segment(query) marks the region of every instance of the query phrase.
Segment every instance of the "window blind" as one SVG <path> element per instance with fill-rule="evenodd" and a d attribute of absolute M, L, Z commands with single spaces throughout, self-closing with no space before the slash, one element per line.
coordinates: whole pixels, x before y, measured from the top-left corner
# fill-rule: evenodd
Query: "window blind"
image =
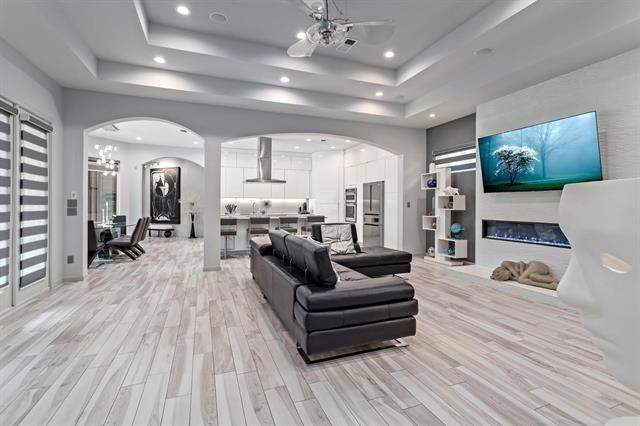
<path fill-rule="evenodd" d="M 474 143 L 470 143 L 442 151 L 434 152 L 432 156 L 437 169 L 440 168 L 450 168 L 452 173 L 457 173 L 470 171 L 474 171 L 476 168 L 476 148 Z"/>
<path fill-rule="evenodd" d="M 10 260 L 11 216 L 11 188 L 12 166 L 12 150 L 11 152 L 12 140 L 11 133 L 13 116 L 17 113 L 16 109 L 0 100 L 0 288 L 4 287 L 9 285 Z"/>
<path fill-rule="evenodd" d="M 49 194 L 48 157 L 48 135 L 52 130 L 50 125 L 27 114 L 21 114 L 20 135 L 20 273 L 19 286 L 23 287 L 45 278 L 47 274 L 48 222 Z"/>

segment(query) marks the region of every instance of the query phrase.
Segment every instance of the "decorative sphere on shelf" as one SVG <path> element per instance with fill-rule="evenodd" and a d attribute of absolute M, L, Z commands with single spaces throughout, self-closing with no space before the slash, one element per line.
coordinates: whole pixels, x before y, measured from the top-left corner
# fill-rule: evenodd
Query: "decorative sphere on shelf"
<path fill-rule="evenodd" d="M 456 238 L 456 239 L 460 237 L 464 229 L 460 223 L 453 223 L 450 228 L 450 230 L 452 238 Z"/>
<path fill-rule="evenodd" d="M 437 187 L 437 179 L 435 178 L 429 178 L 426 183 L 428 188 L 433 188 Z"/>
<path fill-rule="evenodd" d="M 447 254 L 450 256 L 454 256 L 455 254 L 455 247 L 452 245 L 450 245 L 447 250 Z"/>
<path fill-rule="evenodd" d="M 430 246 L 427 250 L 427 255 L 430 257 L 435 257 L 435 248 L 432 246 Z"/>

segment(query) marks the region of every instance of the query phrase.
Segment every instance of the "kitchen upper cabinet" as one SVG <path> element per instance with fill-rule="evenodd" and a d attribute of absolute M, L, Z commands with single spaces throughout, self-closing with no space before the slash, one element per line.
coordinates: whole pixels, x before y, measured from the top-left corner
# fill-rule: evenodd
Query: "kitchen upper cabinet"
<path fill-rule="evenodd" d="M 238 152 L 236 155 L 236 166 L 244 168 L 257 168 L 257 152 Z"/>
<path fill-rule="evenodd" d="M 271 198 L 285 198 L 285 184 L 281 183 L 271 183 Z M 285 170 L 281 169 L 272 169 L 272 179 L 278 179 L 285 180 Z"/>
<path fill-rule="evenodd" d="M 272 155 L 272 169 L 291 169 L 291 160 L 290 156 L 284 154 L 274 153 Z"/>
<path fill-rule="evenodd" d="M 250 183 L 244 182 L 244 198 L 271 198 L 271 183 Z M 245 168 L 244 173 L 245 179 L 251 179 L 257 177 L 257 168 Z"/>
<path fill-rule="evenodd" d="M 357 185 L 358 181 L 357 180 L 356 170 L 356 166 L 350 166 L 345 168 L 344 182 L 346 187 L 353 186 Z"/>
<path fill-rule="evenodd" d="M 242 168 L 230 167 L 223 167 L 221 173 L 222 177 L 221 181 L 221 198 L 240 198 L 244 196 L 244 171 Z"/>
<path fill-rule="evenodd" d="M 305 157 L 291 156 L 291 169 L 296 170 L 305 170 L 310 171 L 312 167 L 312 162 L 311 157 Z"/>
<path fill-rule="evenodd" d="M 286 184 L 284 185 L 285 197 L 291 199 L 297 199 L 310 198 L 310 172 L 303 170 L 285 170 L 285 174 Z"/>
<path fill-rule="evenodd" d="M 368 162 L 364 164 L 364 182 L 370 182 L 385 181 L 385 159 L 379 159 L 377 160 Z"/>
<path fill-rule="evenodd" d="M 230 152 L 225 150 L 222 150 L 221 162 L 221 166 L 224 167 L 236 167 L 236 155 L 238 155 L 234 152 Z"/>

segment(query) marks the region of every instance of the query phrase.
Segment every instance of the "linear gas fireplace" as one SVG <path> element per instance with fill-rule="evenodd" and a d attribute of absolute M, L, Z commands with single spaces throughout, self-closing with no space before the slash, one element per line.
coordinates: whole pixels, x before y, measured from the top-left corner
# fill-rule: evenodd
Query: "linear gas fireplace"
<path fill-rule="evenodd" d="M 483 238 L 531 244 L 544 245 L 565 248 L 570 248 L 570 244 L 568 240 L 561 230 L 558 224 L 548 223 L 520 222 L 496 220 L 483 220 L 482 234 Z"/>

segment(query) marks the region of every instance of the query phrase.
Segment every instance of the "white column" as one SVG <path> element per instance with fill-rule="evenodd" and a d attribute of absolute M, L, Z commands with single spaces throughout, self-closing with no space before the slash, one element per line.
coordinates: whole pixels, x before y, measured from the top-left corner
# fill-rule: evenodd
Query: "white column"
<path fill-rule="evenodd" d="M 203 207 L 203 211 L 202 216 L 204 228 L 204 256 L 203 271 L 213 271 L 220 270 L 220 203 L 221 171 L 221 145 L 219 141 L 214 139 L 206 138 L 204 148 L 205 152 L 204 171 L 204 192 L 202 201 Z"/>

